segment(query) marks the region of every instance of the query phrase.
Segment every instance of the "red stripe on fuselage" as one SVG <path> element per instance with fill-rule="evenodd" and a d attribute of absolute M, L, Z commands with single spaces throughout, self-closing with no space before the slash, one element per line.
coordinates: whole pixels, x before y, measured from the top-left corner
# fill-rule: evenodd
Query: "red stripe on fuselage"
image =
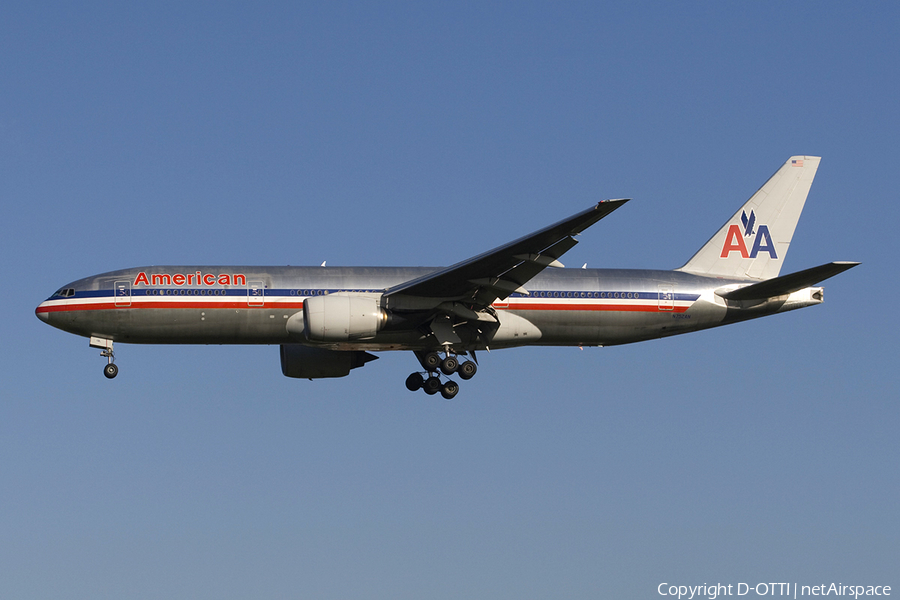
<path fill-rule="evenodd" d="M 144 309 L 275 309 L 303 309 L 303 302 L 288 302 L 270 301 L 262 306 L 249 305 L 247 301 L 208 303 L 184 302 L 133 302 L 127 306 L 117 306 L 114 302 L 39 306 L 35 313 L 65 312 L 99 310 Z M 682 313 L 688 310 L 688 306 L 676 306 L 669 308 L 661 308 L 657 305 L 647 304 L 632 304 L 532 303 L 512 304 L 506 307 L 494 307 L 500 310 L 529 311 L 597 311 L 620 312 L 649 312 Z"/>
<path fill-rule="evenodd" d="M 250 305 L 246 300 L 241 302 L 223 302 L 211 304 L 206 304 L 187 302 L 134 302 L 126 306 L 118 306 L 113 303 L 70 304 L 50 306 L 40 306 L 36 309 L 36 313 L 43 313 L 100 310 L 145 309 L 204 309 L 208 310 L 219 309 L 281 309 L 285 308 L 296 309 L 303 309 L 303 302 L 283 302 L 271 301 L 265 305 L 260 306 Z"/>

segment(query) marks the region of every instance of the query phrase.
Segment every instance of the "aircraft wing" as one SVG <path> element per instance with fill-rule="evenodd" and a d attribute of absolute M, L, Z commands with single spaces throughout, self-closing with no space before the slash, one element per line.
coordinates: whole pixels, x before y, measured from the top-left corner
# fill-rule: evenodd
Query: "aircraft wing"
<path fill-rule="evenodd" d="M 405 282 L 387 290 L 383 295 L 384 307 L 399 310 L 426 310 L 446 301 L 458 301 L 476 308 L 488 306 L 496 299 L 504 299 L 516 291 L 526 292 L 522 287 L 532 278 L 548 266 L 563 266 L 556 260 L 576 244 L 575 236 L 624 204 L 628 199 L 603 200 L 589 209 L 494 249 L 425 276 Z"/>

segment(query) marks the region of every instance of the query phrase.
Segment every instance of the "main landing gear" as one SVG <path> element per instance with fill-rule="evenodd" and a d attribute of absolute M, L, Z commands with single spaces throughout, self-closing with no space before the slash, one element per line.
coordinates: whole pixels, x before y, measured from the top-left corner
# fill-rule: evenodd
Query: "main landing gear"
<path fill-rule="evenodd" d="M 428 395 L 433 395 L 439 392 L 445 399 L 449 400 L 455 397 L 459 391 L 459 384 L 451 380 L 442 383 L 440 374 L 447 376 L 458 374 L 461 379 L 466 380 L 471 379 L 477 371 L 477 366 L 475 362 L 467 360 L 460 363 L 456 355 L 448 352 L 443 359 L 437 352 L 430 352 L 423 354 L 415 353 L 426 372 L 413 372 L 406 380 L 407 390 L 414 391 L 421 389 Z"/>
<path fill-rule="evenodd" d="M 118 373 L 118 368 L 114 361 L 113 340 L 93 337 L 90 340 L 90 346 L 92 347 L 101 349 L 101 356 L 108 359 L 108 363 L 104 367 L 103 372 L 106 378 L 111 379 L 115 378 Z"/>

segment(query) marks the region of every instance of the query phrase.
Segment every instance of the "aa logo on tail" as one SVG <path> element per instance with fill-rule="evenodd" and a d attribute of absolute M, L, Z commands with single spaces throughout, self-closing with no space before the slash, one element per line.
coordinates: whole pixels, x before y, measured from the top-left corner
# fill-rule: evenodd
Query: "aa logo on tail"
<path fill-rule="evenodd" d="M 739 252 L 742 258 L 756 258 L 760 252 L 767 252 L 771 258 L 778 259 L 776 251 L 767 225 L 759 225 L 755 232 L 756 216 L 752 209 L 749 216 L 742 210 L 741 220 L 743 232 L 740 225 L 734 224 L 730 225 L 726 235 L 720 258 L 728 258 L 731 252 Z M 749 253 L 744 238 L 753 236 L 753 243 Z"/>

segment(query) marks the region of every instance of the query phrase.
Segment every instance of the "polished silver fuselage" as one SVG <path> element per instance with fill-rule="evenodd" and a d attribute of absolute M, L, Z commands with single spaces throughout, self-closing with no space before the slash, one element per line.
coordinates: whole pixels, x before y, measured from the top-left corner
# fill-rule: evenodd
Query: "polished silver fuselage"
<path fill-rule="evenodd" d="M 305 298 L 326 295 L 355 295 L 380 298 L 383 290 L 438 270 L 434 268 L 378 267 L 153 266 L 115 271 L 75 281 L 41 304 L 36 311 L 38 317 L 57 328 L 83 336 L 102 338 L 125 343 L 176 344 L 307 344 L 342 350 L 428 350 L 440 347 L 428 329 L 409 325 L 388 326 L 369 339 L 324 344 L 312 342 L 286 325 L 302 311 Z M 550 269 L 537 274 L 528 284 L 527 294 L 516 293 L 491 305 L 502 327 L 488 343 L 484 340 L 463 340 L 460 350 L 537 345 L 615 345 L 689 332 L 820 303 L 821 288 L 811 288 L 762 302 L 744 303 L 725 300 L 715 291 L 748 284 L 748 280 L 707 277 L 676 271 L 604 269 Z"/>

